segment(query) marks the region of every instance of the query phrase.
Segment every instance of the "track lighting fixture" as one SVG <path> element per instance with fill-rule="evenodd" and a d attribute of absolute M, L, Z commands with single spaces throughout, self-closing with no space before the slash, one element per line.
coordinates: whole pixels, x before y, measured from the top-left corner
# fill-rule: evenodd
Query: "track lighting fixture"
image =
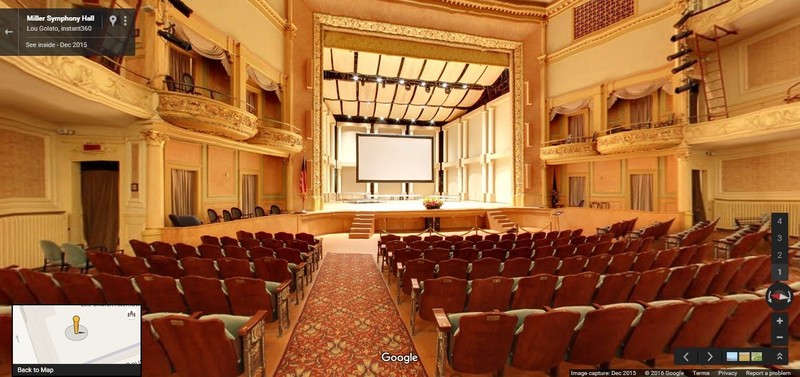
<path fill-rule="evenodd" d="M 405 84 L 406 81 L 403 79 L 401 79 L 397 82 L 401 85 Z"/>
<path fill-rule="evenodd" d="M 679 58 L 693 52 L 693 49 L 689 48 L 684 48 L 674 54 L 668 56 L 667 59 L 669 61 Z"/>
<path fill-rule="evenodd" d="M 357 75 L 355 75 L 351 78 L 353 78 L 353 81 L 357 81 L 359 80 L 359 76 Z"/>
<path fill-rule="evenodd" d="M 696 80 L 690 79 L 689 79 L 686 84 L 682 85 L 674 89 L 675 94 L 679 94 L 686 91 L 696 89 L 699 85 L 699 84 Z"/>
<path fill-rule="evenodd" d="M 689 68 L 690 67 L 697 63 L 697 59 L 693 59 L 687 61 L 676 67 L 671 70 L 672 73 L 675 74 Z"/>
<path fill-rule="evenodd" d="M 447 87 L 446 87 L 444 91 L 445 91 L 445 94 L 450 94 L 452 90 L 451 88 Z"/>
<path fill-rule="evenodd" d="M 690 18 L 694 15 L 694 11 L 689 9 L 686 9 L 683 13 L 682 17 L 672 26 L 675 28 L 679 28 L 683 26 L 688 20 Z"/>
<path fill-rule="evenodd" d="M 426 93 L 430 93 L 431 89 L 430 87 L 422 85 L 425 87 L 425 91 Z"/>
<path fill-rule="evenodd" d="M 162 30 L 158 30 L 157 34 L 172 44 L 186 51 L 191 51 L 192 47 L 191 43 L 177 36 L 174 31 L 175 26 L 174 24 Z"/>
<path fill-rule="evenodd" d="M 694 31 L 690 30 L 686 30 L 674 35 L 669 39 L 673 42 L 676 42 L 692 35 Z"/>
<path fill-rule="evenodd" d="M 193 12 L 193 10 L 181 0 L 169 0 L 170 4 L 172 4 L 174 8 L 184 15 L 184 16 L 188 18 Z"/>
<path fill-rule="evenodd" d="M 412 90 L 411 89 L 411 84 L 406 83 L 408 84 L 405 85 L 405 89 L 408 91 Z"/>

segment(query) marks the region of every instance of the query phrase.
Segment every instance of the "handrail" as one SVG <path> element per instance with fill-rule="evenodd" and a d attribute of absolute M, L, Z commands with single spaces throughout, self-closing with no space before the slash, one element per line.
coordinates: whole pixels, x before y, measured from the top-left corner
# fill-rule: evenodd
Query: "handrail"
<path fill-rule="evenodd" d="M 622 132 L 645 129 L 651 129 L 670 126 L 675 125 L 675 119 L 669 119 L 669 120 L 658 122 L 653 122 L 649 121 L 625 125 L 616 126 L 603 131 L 603 135 L 610 135 L 615 133 Z"/>
<path fill-rule="evenodd" d="M 258 119 L 261 121 L 264 121 L 280 125 L 289 127 L 290 130 L 298 134 L 302 134 L 301 129 L 291 124 L 270 118 L 263 117 Z"/>
<path fill-rule="evenodd" d="M 543 143 L 543 146 L 553 146 L 565 144 L 577 143 L 592 142 L 595 136 L 584 136 L 582 137 L 570 137 L 562 139 L 553 140 Z"/>
<path fill-rule="evenodd" d="M 193 94 L 209 98 L 224 103 L 226 102 L 214 97 L 218 95 L 223 96 L 245 105 L 248 111 L 252 112 L 255 108 L 255 107 L 229 94 L 217 91 L 209 88 L 196 85 L 191 85 L 177 81 L 170 83 L 175 86 L 174 90 L 169 90 L 167 82 L 165 81 L 161 84 L 165 87 L 163 89 L 167 91 L 173 91 L 177 93 L 189 94 Z M 199 90 L 208 92 L 208 97 L 196 91 Z"/>

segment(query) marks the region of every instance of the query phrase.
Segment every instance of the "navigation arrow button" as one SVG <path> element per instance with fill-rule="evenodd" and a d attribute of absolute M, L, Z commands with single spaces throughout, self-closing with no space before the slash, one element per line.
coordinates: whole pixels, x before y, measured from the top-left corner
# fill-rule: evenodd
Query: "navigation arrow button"
<path fill-rule="evenodd" d="M 687 362 L 689 362 L 688 355 L 689 357 L 689 352 L 686 352 L 683 357 L 683 359 Z"/>
<path fill-rule="evenodd" d="M 714 357 L 712 353 L 710 352 L 707 353 L 709 357 L 708 358 L 707 362 L 711 362 L 712 361 Z"/>
<path fill-rule="evenodd" d="M 6 36 L 7 35 L 14 33 L 14 31 L 7 29 L 5 31 Z"/>

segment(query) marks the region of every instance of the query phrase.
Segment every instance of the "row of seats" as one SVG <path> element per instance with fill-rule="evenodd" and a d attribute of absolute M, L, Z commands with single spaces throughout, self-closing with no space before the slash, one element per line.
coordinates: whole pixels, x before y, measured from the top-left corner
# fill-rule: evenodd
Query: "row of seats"
<path fill-rule="evenodd" d="M 653 237 L 656 241 L 667 234 L 675 219 L 673 218 L 667 221 L 663 222 L 657 221 L 643 228 L 629 232 L 625 236 L 630 239 Z"/>
<path fill-rule="evenodd" d="M 117 254 L 89 252 L 89 257 L 98 272 L 114 275 L 129 276 L 135 276 L 149 273 L 162 276 L 166 276 L 176 279 L 186 276 L 198 276 L 217 279 L 236 278 L 234 277 L 256 278 L 270 282 L 292 281 L 291 290 L 295 292 L 295 302 L 299 303 L 298 293 L 304 300 L 304 272 L 305 263 L 292 263 L 284 258 L 276 258 L 271 254 L 258 258 L 253 263 L 243 259 L 229 258 L 221 258 L 215 259 L 190 257 L 179 260 L 171 258 L 153 255 L 148 259 Z"/>
<path fill-rule="evenodd" d="M 612 256 L 608 254 L 602 254 L 590 257 L 576 256 L 563 259 L 552 256 L 548 256 L 532 260 L 524 257 L 516 257 L 504 261 L 490 256 L 482 255 L 470 262 L 457 256 L 447 259 L 427 259 L 433 255 L 429 252 L 424 253 L 409 249 L 404 249 L 398 252 L 396 269 L 399 280 L 407 280 L 411 278 L 432 276 L 435 270 L 439 276 L 450 276 L 464 278 L 468 274 L 471 279 L 495 276 L 515 277 L 533 275 L 540 273 L 566 275 L 583 272 L 612 273 L 631 271 L 643 272 L 651 269 L 676 267 L 703 262 L 704 250 L 693 247 L 686 248 L 638 253 L 629 252 Z"/>
<path fill-rule="evenodd" d="M 433 320 L 432 308 L 441 307 L 450 312 L 505 310 L 512 309 L 553 307 L 631 302 L 698 297 L 708 295 L 743 292 L 747 288 L 758 287 L 769 279 L 769 264 L 766 257 L 747 258 L 678 267 L 670 269 L 660 268 L 642 272 L 626 272 L 603 275 L 592 272 L 586 272 L 563 276 L 544 274 L 519 278 L 494 277 L 484 279 L 466 280 L 447 277 L 423 279 L 411 278 L 410 283 L 412 294 L 412 329 L 415 314 L 418 310 L 422 319 Z"/>
<path fill-rule="evenodd" d="M 410 242 L 422 240 L 429 242 L 434 242 L 442 240 L 446 240 L 454 243 L 465 240 L 475 243 L 482 240 L 486 240 L 496 242 L 503 240 L 512 240 L 510 241 L 532 239 L 534 240 L 546 238 L 551 239 L 567 237 L 579 237 L 582 233 L 584 229 L 577 229 L 575 230 L 567 230 L 530 233 L 531 232 L 509 233 L 491 233 L 483 235 L 478 234 L 474 234 L 466 236 L 456 235 L 443 236 L 437 235 L 430 235 L 423 237 L 419 235 L 414 235 L 400 236 L 392 234 L 385 234 L 380 236 L 379 244 L 394 240 L 401 240 L 406 242 Z"/>
<path fill-rule="evenodd" d="M 602 227 L 597 227 L 597 234 L 610 234 L 614 238 L 618 238 L 623 237 L 627 234 L 635 229 L 635 225 L 638 219 L 639 218 L 632 218 L 634 219 L 620 221 L 608 226 Z"/>
<path fill-rule="evenodd" d="M 701 243 L 713 233 L 720 218 L 718 218 L 711 222 L 705 221 L 698 222 L 688 229 L 674 234 L 668 235 L 666 238 L 666 246 L 670 247 L 687 246 Z"/>
<path fill-rule="evenodd" d="M 179 279 L 151 274 L 145 274 L 132 277 L 125 277 L 101 273 L 93 276 L 61 272 L 50 274 L 24 269 L 2 269 L 0 273 L 0 282 L 4 283 L 0 289 L 10 302 L 6 304 L 99 305 L 107 304 L 118 305 L 143 305 L 143 310 L 149 313 L 183 313 L 200 312 L 204 314 L 222 314 L 251 316 L 260 311 L 267 311 L 270 315 L 267 321 L 280 319 L 281 329 L 288 320 L 288 281 L 280 283 L 241 277 L 222 279 L 215 279 L 196 276 L 184 276 Z"/>
<path fill-rule="evenodd" d="M 501 373 L 507 364 L 524 371 L 547 371 L 554 375 L 558 374 L 558 367 L 562 361 L 608 369 L 610 363 L 615 357 L 642 362 L 654 367 L 656 357 L 663 353 L 671 353 L 678 348 L 729 347 L 743 347 L 753 343 L 760 343 L 758 331 L 767 324 L 770 310 L 763 298 L 750 293 L 720 297 L 705 296 L 686 300 L 671 300 L 651 302 L 646 304 L 632 303 L 613 304 L 596 307 L 588 306 L 563 307 L 550 310 L 530 309 L 513 311 L 451 314 L 441 308 L 433 309 L 438 331 L 447 335 L 438 337 L 436 376 L 445 376 L 445 361 L 458 373 Z M 796 319 L 800 304 L 795 304 L 791 310 Z"/>
<path fill-rule="evenodd" d="M 734 233 L 733 235 L 725 238 L 714 241 L 715 247 L 715 255 L 724 254 L 726 258 L 739 257 L 746 255 L 752 251 L 762 240 L 766 238 L 768 231 L 769 223 L 766 224 L 756 231 L 751 231 L 745 227 L 746 231 Z"/>

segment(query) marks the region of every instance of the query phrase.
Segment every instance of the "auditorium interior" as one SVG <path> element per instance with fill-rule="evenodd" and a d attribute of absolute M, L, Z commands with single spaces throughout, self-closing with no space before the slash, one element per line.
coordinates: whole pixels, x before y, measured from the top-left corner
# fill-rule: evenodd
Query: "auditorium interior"
<path fill-rule="evenodd" d="M 10 375 L 26 349 L 17 335 L 26 328 L 16 309 L 42 305 L 140 305 L 142 326 L 135 359 L 143 376 L 571 376 L 573 370 L 729 369 L 800 371 L 800 277 L 800 104 L 800 0 L 0 0 L 0 10 L 129 11 L 132 27 L 122 43 L 128 54 L 101 46 L 87 54 L 0 55 L 0 295 L 0 375 Z M 14 36 L 0 19 L 0 50 Z M 97 361 L 69 359 L 73 365 Z"/>

